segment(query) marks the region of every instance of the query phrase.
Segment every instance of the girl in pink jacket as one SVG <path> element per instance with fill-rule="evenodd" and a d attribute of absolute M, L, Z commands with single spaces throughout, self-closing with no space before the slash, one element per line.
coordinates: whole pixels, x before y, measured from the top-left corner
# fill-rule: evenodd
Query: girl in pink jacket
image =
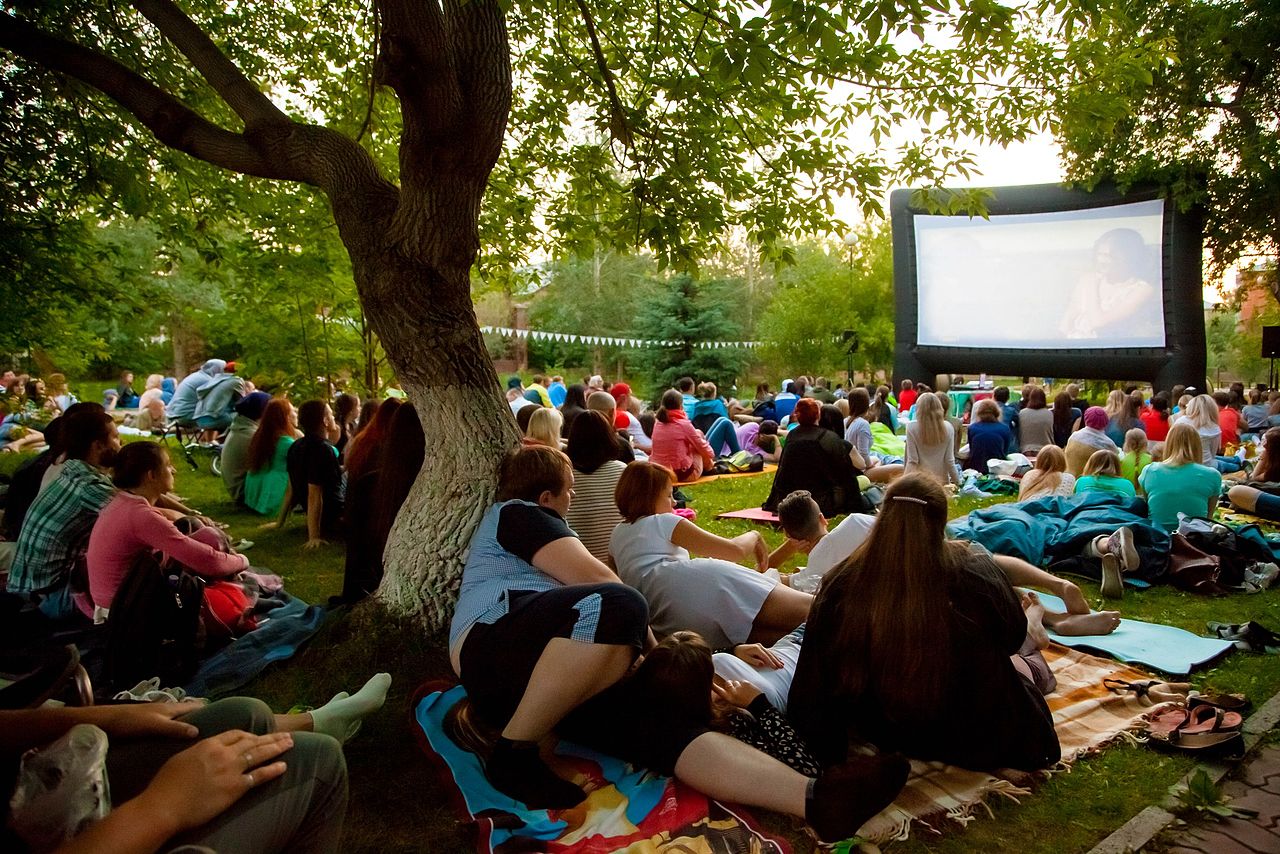
<path fill-rule="evenodd" d="M 681 393 L 673 388 L 663 394 L 653 430 L 653 447 L 649 458 L 651 462 L 668 467 L 675 472 L 680 483 L 695 480 L 706 470 L 713 465 L 715 456 L 703 433 L 692 425 L 683 409 L 683 399 Z"/>

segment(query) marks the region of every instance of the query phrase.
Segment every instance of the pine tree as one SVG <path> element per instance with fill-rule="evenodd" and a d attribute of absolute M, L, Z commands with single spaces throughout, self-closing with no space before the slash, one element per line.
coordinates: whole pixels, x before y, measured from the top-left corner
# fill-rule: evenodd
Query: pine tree
<path fill-rule="evenodd" d="M 710 282 L 701 284 L 688 275 L 677 275 L 668 280 L 666 287 L 638 315 L 633 329 L 636 336 L 647 340 L 669 342 L 663 346 L 652 346 L 639 350 L 628 362 L 635 366 L 639 375 L 650 382 L 655 398 L 681 378 L 688 375 L 698 381 L 712 381 L 723 390 L 732 386 L 749 361 L 749 353 L 741 347 L 702 347 L 707 342 L 738 341 L 743 335 L 742 328 L 727 309 L 735 303 L 729 295 L 716 292 L 725 290 L 725 283 Z"/>

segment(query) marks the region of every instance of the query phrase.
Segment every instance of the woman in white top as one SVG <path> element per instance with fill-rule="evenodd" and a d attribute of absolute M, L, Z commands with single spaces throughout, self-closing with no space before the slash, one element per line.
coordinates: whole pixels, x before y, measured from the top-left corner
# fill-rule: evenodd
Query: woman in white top
<path fill-rule="evenodd" d="M 620 578 L 643 594 L 650 606 L 650 624 L 655 634 L 664 637 L 682 629 L 699 632 L 713 648 L 724 648 L 747 642 L 771 644 L 806 620 L 813 597 L 780 584 L 776 579 L 762 574 L 768 568 L 769 550 L 760 533 L 752 531 L 728 540 L 706 531 L 675 513 L 671 489 L 677 481 L 671 469 L 647 461 L 629 464 L 617 484 L 616 503 L 624 521 L 613 530 L 609 549 Z M 733 562 L 754 559 L 755 571 Z M 691 559 L 690 551 L 707 556 Z"/>
<path fill-rule="evenodd" d="M 569 431 L 566 452 L 574 467 L 574 492 L 564 520 L 596 559 L 609 563 L 609 541 L 614 528 L 622 519 L 614 498 L 616 486 L 626 467 L 618 458 L 613 429 L 605 415 L 597 411 L 587 410 L 574 419 Z"/>
<path fill-rule="evenodd" d="M 954 454 L 954 428 L 945 418 L 941 400 L 931 392 L 920 395 L 916 402 L 914 420 L 907 426 L 905 472 L 927 471 L 943 484 L 950 482 L 960 485 L 960 481 Z"/>

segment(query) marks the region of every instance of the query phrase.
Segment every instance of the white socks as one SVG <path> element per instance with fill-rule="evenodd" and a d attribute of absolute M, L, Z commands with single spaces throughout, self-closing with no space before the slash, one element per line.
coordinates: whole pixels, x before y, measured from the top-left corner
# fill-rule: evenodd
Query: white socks
<path fill-rule="evenodd" d="M 323 706 L 310 712 L 314 731 L 327 734 L 342 742 L 347 741 L 359 728 L 363 718 L 383 707 L 392 680 L 389 673 L 376 673 L 354 696 L 342 691 Z"/>

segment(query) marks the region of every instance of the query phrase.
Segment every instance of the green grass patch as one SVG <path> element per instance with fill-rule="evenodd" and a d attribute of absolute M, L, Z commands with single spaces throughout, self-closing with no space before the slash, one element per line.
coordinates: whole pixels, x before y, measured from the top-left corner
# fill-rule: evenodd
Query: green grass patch
<path fill-rule="evenodd" d="M 414 741 L 409 699 L 415 687 L 427 680 L 452 678 L 441 638 L 428 638 L 411 622 L 395 619 L 374 605 L 332 613 L 316 637 L 292 660 L 270 667 L 243 691 L 283 711 L 297 704 L 320 705 L 338 691 L 354 689 L 375 672 L 386 669 L 395 678 L 386 708 L 370 718 L 346 749 L 352 792 L 343 850 L 352 852 L 465 851 L 473 847 L 471 827 L 457 822 L 443 788 Z M 977 820 L 938 837 L 917 829 L 909 842 L 890 845 L 888 850 L 908 852 L 960 852 L 1002 850 L 1059 854 L 1086 851 L 1143 807 L 1163 800 L 1167 790 L 1191 768 L 1191 761 L 1132 746 L 1117 746 L 1077 763 L 1070 773 L 1056 774 L 1019 805 L 992 798 L 993 821 L 979 808 Z M 255 565 L 283 576 L 290 592 L 310 602 L 322 602 L 340 592 L 344 554 L 339 544 L 304 553 L 305 525 L 296 517 L 284 531 L 260 529 L 266 519 L 232 505 L 219 479 L 209 473 L 207 460 L 193 473 L 178 456 L 177 489 L 191 505 L 229 524 L 232 535 L 256 541 L 249 554 Z M 1254 619 L 1270 627 L 1280 627 L 1280 592 L 1209 600 L 1160 586 L 1140 593 L 1128 592 L 1120 606 L 1125 616 L 1171 624 L 1203 635 L 1206 621 L 1237 622 Z M 758 529 L 773 547 L 783 542 L 780 531 L 739 521 L 714 519 L 717 512 L 759 505 L 769 492 L 771 475 L 750 478 L 730 478 L 687 489 L 701 526 L 727 537 Z M 1235 652 L 1214 668 L 1193 675 L 1196 687 L 1245 692 L 1258 704 L 1280 691 L 1280 670 L 1274 658 Z M 795 820 L 756 811 L 770 829 L 789 838 L 797 853 L 813 848 Z M 952 503 L 952 517 L 1001 500 L 964 498 Z M 0 474 L 10 473 L 19 461 L 16 455 L 0 455 Z M 1098 585 L 1080 581 L 1089 601 L 1099 602 Z"/>

